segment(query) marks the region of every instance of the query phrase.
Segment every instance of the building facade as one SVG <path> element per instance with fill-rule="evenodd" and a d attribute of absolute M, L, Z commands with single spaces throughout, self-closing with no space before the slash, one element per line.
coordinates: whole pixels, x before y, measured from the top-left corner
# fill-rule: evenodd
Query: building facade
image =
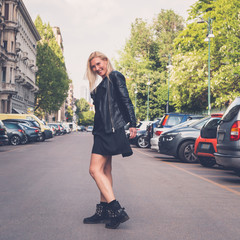
<path fill-rule="evenodd" d="M 36 65 L 37 43 L 41 38 L 24 4 L 22 0 L 0 0 L 0 13 L 1 17 L 0 30 L 0 72 L 0 113 L 22 113 L 33 112 L 34 108 L 35 94 L 38 90 L 35 75 L 37 70 L 38 70 Z"/>

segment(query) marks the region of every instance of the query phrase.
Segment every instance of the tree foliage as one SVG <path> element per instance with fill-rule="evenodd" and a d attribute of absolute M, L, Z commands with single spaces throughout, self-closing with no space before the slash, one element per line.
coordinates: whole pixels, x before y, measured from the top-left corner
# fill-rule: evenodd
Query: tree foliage
<path fill-rule="evenodd" d="M 240 43 L 240 0 L 235 0 L 231 1 L 223 0 L 213 1 L 215 0 L 199 0 L 190 9 L 189 19 L 191 22 L 179 35 L 175 40 L 175 53 L 173 59 L 174 70 L 171 79 L 173 91 L 173 96 L 177 109 L 186 111 L 203 110 L 207 108 L 208 68 L 207 64 L 208 60 L 208 44 L 204 40 L 208 32 L 207 27 L 208 18 L 212 19 L 212 29 L 215 37 L 211 39 L 211 49 L 210 53 L 211 61 L 211 100 L 212 108 L 221 108 L 228 105 L 235 97 L 239 95 L 240 85 L 239 77 L 240 75 L 240 67 L 239 63 L 240 57 L 239 49 Z M 206 23 L 199 24 L 196 22 L 201 17 Z"/>
<path fill-rule="evenodd" d="M 67 74 L 63 55 L 61 49 L 58 44 L 55 38 L 54 34 L 50 25 L 45 23 L 44 25 L 39 15 L 35 21 L 36 27 L 42 39 L 37 46 L 37 61 L 38 71 L 36 75 L 36 82 L 39 88 L 39 92 L 37 93 L 35 107 L 35 111 L 42 111 L 46 113 L 50 113 L 58 110 L 66 99 L 69 85 L 69 79 Z"/>
<path fill-rule="evenodd" d="M 79 119 L 78 124 L 81 125 L 87 126 L 92 125 L 93 125 L 94 121 L 94 114 L 96 114 L 92 111 L 87 111 L 82 113 L 82 118 Z"/>
<path fill-rule="evenodd" d="M 119 59 L 115 61 L 116 68 L 122 72 L 127 77 L 127 84 L 131 98 L 136 108 L 136 114 L 138 119 L 146 119 L 147 115 L 147 109 L 148 89 L 147 82 L 150 81 L 149 94 L 149 115 L 150 119 L 160 118 L 165 111 L 167 100 L 167 93 L 168 89 L 167 84 L 168 78 L 168 74 L 166 66 L 168 65 L 168 56 L 173 52 L 173 41 L 181 30 L 183 29 L 183 18 L 176 14 L 175 14 L 173 10 L 162 10 L 152 21 L 150 24 L 146 21 L 140 18 L 136 19 L 131 28 L 131 34 L 124 47 L 119 53 Z"/>
<path fill-rule="evenodd" d="M 75 102 L 76 108 L 76 116 L 77 114 L 79 121 L 78 119 L 78 124 L 81 125 L 87 126 L 88 125 L 93 125 L 94 119 L 94 112 L 92 111 L 90 111 L 90 106 L 88 102 L 83 98 L 81 98 Z"/>
<path fill-rule="evenodd" d="M 82 113 L 83 112 L 89 111 L 90 107 L 88 102 L 83 98 L 76 100 L 75 104 L 76 106 L 76 114 L 78 115 Z"/>

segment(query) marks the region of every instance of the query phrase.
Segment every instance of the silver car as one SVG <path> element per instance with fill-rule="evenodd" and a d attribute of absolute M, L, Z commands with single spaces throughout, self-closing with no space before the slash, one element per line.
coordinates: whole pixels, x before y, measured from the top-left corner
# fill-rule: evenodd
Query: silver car
<path fill-rule="evenodd" d="M 233 169 L 240 176 L 240 97 L 237 97 L 227 109 L 220 122 L 217 132 L 217 153 L 214 154 L 218 164 L 228 168 Z"/>

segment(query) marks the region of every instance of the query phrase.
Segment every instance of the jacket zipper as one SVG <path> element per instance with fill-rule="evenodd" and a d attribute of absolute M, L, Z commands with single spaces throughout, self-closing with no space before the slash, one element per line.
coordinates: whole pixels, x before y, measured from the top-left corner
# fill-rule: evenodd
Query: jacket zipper
<path fill-rule="evenodd" d="M 108 78 L 108 102 L 109 108 L 110 118 L 112 126 L 112 131 L 114 134 L 115 130 L 113 123 L 111 111 L 109 98 L 110 96 L 109 82 L 110 81 Z"/>

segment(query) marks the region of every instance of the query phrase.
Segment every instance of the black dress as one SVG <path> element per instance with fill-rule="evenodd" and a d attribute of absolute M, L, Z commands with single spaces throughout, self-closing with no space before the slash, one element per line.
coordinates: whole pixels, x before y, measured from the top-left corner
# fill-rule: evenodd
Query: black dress
<path fill-rule="evenodd" d="M 99 99 L 101 96 L 101 91 L 98 85 L 95 94 L 94 104 L 95 106 L 94 129 L 93 128 L 94 141 L 93 147 L 92 149 L 92 153 L 99 154 L 105 156 L 111 156 L 120 154 L 124 157 L 132 155 L 133 153 L 128 140 L 125 133 L 124 127 L 115 130 L 115 132 L 111 133 L 105 133 L 103 123 L 99 109 Z"/>

